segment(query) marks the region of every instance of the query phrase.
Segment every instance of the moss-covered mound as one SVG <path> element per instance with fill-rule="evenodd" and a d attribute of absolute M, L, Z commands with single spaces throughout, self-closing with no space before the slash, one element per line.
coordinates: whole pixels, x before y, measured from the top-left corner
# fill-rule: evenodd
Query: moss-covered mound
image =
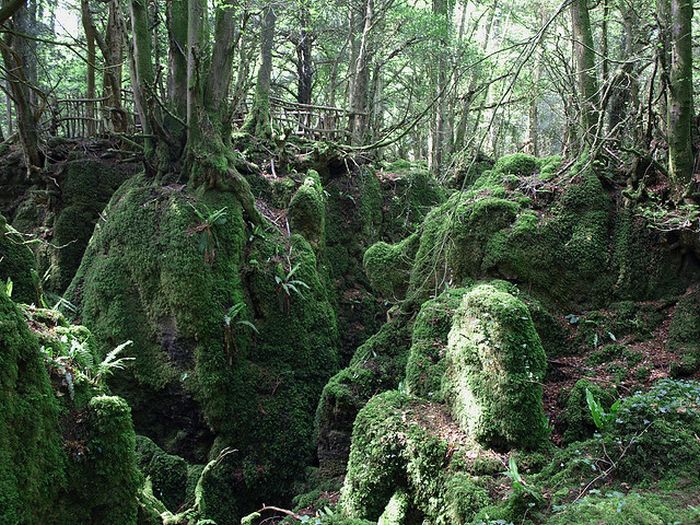
<path fill-rule="evenodd" d="M 39 280 L 35 268 L 36 264 L 33 253 L 24 240 L 13 228 L 8 225 L 4 217 L 0 214 L 0 279 L 3 288 L 10 279 L 12 283 L 12 298 L 16 301 L 29 304 L 38 302 L 39 296 Z"/>
<path fill-rule="evenodd" d="M 222 491 L 237 487 L 235 496 L 243 507 L 256 505 L 263 494 L 267 501 L 286 496 L 292 481 L 301 475 L 312 453 L 313 412 L 322 387 L 337 367 L 338 338 L 335 317 L 313 247 L 299 234 L 287 238 L 272 228 L 247 232 L 240 205 L 233 194 L 216 192 L 195 196 L 182 187 L 156 187 L 138 176 L 121 187 L 105 211 L 105 220 L 95 232 L 68 296 L 78 306 L 82 321 L 91 328 L 103 352 L 128 339 L 135 343 L 128 350 L 137 360 L 112 384 L 132 405 L 137 428 L 154 439 L 160 447 L 193 463 L 206 463 L 213 440 L 238 450 L 235 472 Z M 236 522 L 239 510 L 235 508 L 220 525 Z M 220 515 L 227 515 L 226 504 L 221 504 Z"/>
<path fill-rule="evenodd" d="M 465 295 L 456 313 L 448 339 L 443 387 L 445 399 L 459 425 L 483 445 L 498 449 L 543 447 L 548 435 L 547 424 L 542 405 L 542 386 L 546 365 L 545 355 L 526 306 L 512 295 L 488 285 L 479 285 Z"/>
<path fill-rule="evenodd" d="M 419 523 L 425 518 L 430 524 L 468 524 L 479 509 L 490 502 L 487 486 L 471 476 L 460 461 L 461 455 L 454 453 L 455 439 L 464 441 L 456 443 L 461 446 L 468 445 L 465 436 L 448 423 L 449 419 L 438 406 L 392 390 L 375 397 L 359 413 L 353 433 L 353 445 L 340 504 L 344 513 L 350 517 L 371 519 L 390 524 Z M 409 516 L 418 521 L 408 521 Z"/>
<path fill-rule="evenodd" d="M 11 524 L 20 523 L 29 525 L 91 523 L 98 525 L 136 525 L 139 505 L 137 496 L 143 481 L 136 465 L 134 449 L 135 438 L 129 407 L 122 398 L 95 395 L 99 389 L 78 383 L 89 371 L 78 369 L 78 355 L 84 351 L 79 342 L 82 336 L 90 336 L 81 329 L 73 331 L 64 325 L 59 314 L 29 309 L 24 314 L 0 289 L 0 403 L 3 407 L 0 416 L 0 522 Z M 33 327 L 30 331 L 25 314 Z"/>
<path fill-rule="evenodd" d="M 51 277 L 47 284 L 50 289 L 59 293 L 65 291 L 79 267 L 83 254 L 101 213 L 113 193 L 131 174 L 129 170 L 125 170 L 107 162 L 83 159 L 71 161 L 65 164 L 61 181 L 59 210 L 56 214 L 53 230 L 52 244 L 57 247 L 49 262 L 52 267 Z"/>
<path fill-rule="evenodd" d="M 186 503 L 188 494 L 188 466 L 184 458 L 166 453 L 151 440 L 144 436 L 136 436 L 136 454 L 139 467 L 145 476 L 150 479 L 153 493 L 170 511 L 176 512 Z"/>
<path fill-rule="evenodd" d="M 59 407 L 53 393 L 36 338 L 31 334 L 21 313 L 0 287 L 0 404 L 0 508 L 0 523 L 48 523 L 61 486 L 65 483 L 64 464 L 66 460 L 61 445 L 61 436 L 58 423 L 59 417 Z"/>
<path fill-rule="evenodd" d="M 318 448 L 317 452 L 322 475 L 328 477 L 343 475 L 345 471 L 349 453 L 353 423 L 357 414 L 370 398 L 376 394 L 397 387 L 403 378 L 410 341 L 410 325 L 406 319 L 398 318 L 383 325 L 380 331 L 363 344 L 357 351 L 350 364 L 330 379 L 323 389 L 316 413 L 316 433 L 318 441 Z"/>

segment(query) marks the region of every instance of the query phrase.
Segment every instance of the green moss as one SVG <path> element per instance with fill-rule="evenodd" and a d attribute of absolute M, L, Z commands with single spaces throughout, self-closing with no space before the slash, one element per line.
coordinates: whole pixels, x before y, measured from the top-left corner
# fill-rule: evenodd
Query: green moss
<path fill-rule="evenodd" d="M 700 289 L 691 288 L 678 301 L 672 315 L 668 335 L 667 348 L 680 356 L 680 362 L 672 367 L 672 371 L 675 376 L 690 375 L 700 367 Z"/>
<path fill-rule="evenodd" d="M 325 238 L 325 226 L 326 216 L 324 191 L 318 173 L 310 170 L 303 182 L 291 198 L 288 211 L 291 229 L 301 234 L 317 249 L 323 246 Z"/>
<path fill-rule="evenodd" d="M 79 267 L 83 254 L 101 213 L 113 193 L 131 174 L 130 170 L 117 167 L 112 164 L 96 160 L 81 159 L 68 162 L 64 167 L 59 207 L 54 221 L 52 244 L 57 247 L 49 249 L 50 255 L 49 268 L 41 268 L 42 272 L 49 269 L 49 276 L 46 287 L 51 291 L 61 293 L 65 291 Z"/>
<path fill-rule="evenodd" d="M 455 193 L 442 205 L 430 212 L 422 225 L 420 242 L 411 274 L 408 296 L 412 302 L 421 303 L 428 298 L 430 293 L 441 289 L 448 281 L 458 285 L 467 279 L 479 277 L 482 273 L 482 263 L 487 253 L 487 243 L 496 233 L 512 224 L 519 210 L 519 205 L 509 200 L 491 197 L 473 199 L 463 193 Z"/>
<path fill-rule="evenodd" d="M 608 391 L 593 383 L 585 379 L 580 379 L 571 389 L 566 395 L 566 400 L 564 404 L 564 408 L 559 419 L 563 431 L 562 438 L 562 443 L 567 444 L 577 441 L 582 441 L 591 437 L 596 430 L 586 399 L 586 390 L 590 390 L 596 400 L 607 410 L 614 401 L 613 397 Z"/>
<path fill-rule="evenodd" d="M 135 447 L 135 436 L 132 423 L 130 408 L 123 399 L 111 396 L 99 396 L 90 400 L 83 426 L 85 449 L 85 459 L 73 454 L 71 461 L 65 519 L 66 523 L 82 522 L 109 525 L 135 525 L 138 513 L 138 493 L 143 481 L 136 462 Z"/>
<path fill-rule="evenodd" d="M 700 514 L 689 505 L 681 505 L 671 497 L 663 497 L 653 494 L 632 492 L 628 494 L 610 491 L 603 495 L 588 496 L 573 504 L 568 506 L 545 521 L 546 525 L 576 525 L 586 523 L 603 523 L 607 525 L 665 525 L 673 523 L 695 524 L 700 523 Z"/>
<path fill-rule="evenodd" d="M 406 291 L 410 273 L 418 246 L 419 236 L 414 233 L 397 244 L 391 245 L 381 241 L 370 246 L 365 253 L 363 259 L 364 270 L 373 288 L 388 300 L 397 301 L 403 297 Z"/>
<path fill-rule="evenodd" d="M 541 447 L 547 439 L 548 429 L 542 405 L 542 382 L 546 366 L 545 355 L 526 306 L 513 296 L 488 285 L 480 285 L 464 296 L 448 338 L 446 369 L 443 384 L 445 398 L 461 427 L 474 436 L 481 444 L 500 449 L 515 447 L 529 449 Z"/>
<path fill-rule="evenodd" d="M 442 402 L 442 379 L 445 373 L 445 351 L 454 315 L 468 289 L 458 288 L 447 290 L 434 299 L 424 302 L 421 306 L 412 329 L 412 342 L 407 362 L 405 379 L 407 390 L 413 395 L 438 402 Z"/>
<path fill-rule="evenodd" d="M 144 436 L 136 436 L 136 453 L 138 465 L 144 475 L 151 479 L 153 494 L 170 510 L 175 512 L 185 503 L 188 481 L 188 465 L 183 458 L 166 453 L 151 440 Z"/>
<path fill-rule="evenodd" d="M 520 177 L 534 174 L 539 169 L 540 163 L 536 157 L 522 153 L 514 153 L 516 154 L 507 155 L 502 157 L 497 160 L 492 171 L 502 174 L 509 175 L 515 175 Z"/>
<path fill-rule="evenodd" d="M 414 232 L 431 208 L 444 202 L 447 194 L 430 173 L 426 166 L 415 163 L 397 162 L 383 168 L 378 174 L 381 185 L 381 191 L 383 196 L 381 234 L 382 239 L 397 242 L 408 234 Z"/>
<path fill-rule="evenodd" d="M 469 523 L 478 509 L 490 501 L 487 492 L 466 473 L 450 470 L 449 444 L 437 435 L 429 423 L 432 412 L 439 420 L 442 408 L 395 391 L 376 395 L 359 413 L 353 431 L 353 440 L 348 470 L 341 496 L 340 507 L 348 517 L 374 519 L 383 514 L 385 519 L 404 517 L 396 523 L 420 523 L 422 515 L 435 524 L 452 524 Z"/>
<path fill-rule="evenodd" d="M 34 255 L 22 238 L 15 230 L 8 225 L 4 217 L 0 214 L 0 279 L 3 288 L 8 278 L 13 282 L 12 300 L 28 304 L 38 303 L 39 289 L 38 278 L 35 269 Z"/>
<path fill-rule="evenodd" d="M 562 162 L 562 157 L 559 155 L 553 155 L 555 156 L 545 157 L 539 160 L 539 169 L 540 179 L 546 181 L 550 180 L 554 177 Z"/>
<path fill-rule="evenodd" d="M 0 287 L 0 391 L 0 475 L 0 522 L 9 524 L 20 523 L 35 524 L 50 523 L 59 490 L 64 483 L 64 467 L 66 459 L 62 449 L 58 422 L 59 416 L 59 407 L 53 394 L 36 338 L 31 334 L 21 313 Z"/>
<path fill-rule="evenodd" d="M 138 358 L 126 372 L 115 378 L 112 386 L 132 403 L 138 430 L 153 437 L 158 444 L 171 444 L 168 452 L 180 455 L 195 463 L 204 463 L 213 433 L 239 451 L 244 483 L 230 514 L 219 525 L 237 522 L 243 509 L 257 505 L 262 494 L 270 500 L 287 496 L 293 481 L 303 475 L 303 468 L 313 453 L 313 413 L 322 387 L 337 368 L 338 336 L 334 313 L 314 250 L 302 236 L 294 234 L 288 239 L 270 229 L 264 236 L 247 236 L 240 204 L 232 193 L 212 192 L 195 195 L 179 188 L 153 186 L 139 176 L 120 188 L 105 212 L 106 220 L 92 239 L 69 294 L 86 325 L 92 329 L 102 353 L 127 340 L 135 341 L 128 351 Z M 213 210 L 225 210 L 225 220 L 209 226 L 195 214 L 194 207 L 205 215 Z M 224 321 L 230 307 L 243 305 L 239 319 L 254 323 L 257 332 L 245 324 Z M 204 235 L 208 253 L 201 250 Z"/>

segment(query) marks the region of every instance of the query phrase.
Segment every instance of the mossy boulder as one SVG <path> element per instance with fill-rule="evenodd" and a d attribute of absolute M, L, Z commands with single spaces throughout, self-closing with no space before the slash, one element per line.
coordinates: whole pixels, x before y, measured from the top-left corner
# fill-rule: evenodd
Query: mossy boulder
<path fill-rule="evenodd" d="M 12 281 L 12 297 L 15 301 L 30 304 L 39 302 L 39 279 L 35 269 L 36 264 L 33 253 L 19 233 L 6 223 L 6 219 L 0 214 L 0 279 L 3 288 L 8 279 Z"/>
<path fill-rule="evenodd" d="M 216 191 L 196 195 L 179 186 L 155 186 L 138 176 L 120 187 L 105 211 L 106 220 L 94 234 L 68 294 L 84 323 L 90 327 L 103 353 L 126 340 L 135 341 L 126 353 L 137 358 L 132 366 L 113 380 L 112 387 L 131 403 L 137 428 L 169 453 L 181 456 L 190 463 L 205 463 L 215 437 L 239 451 L 241 459 L 236 475 L 246 490 L 235 493 L 238 500 L 223 525 L 239 520 L 241 509 L 257 506 L 262 493 L 267 498 L 284 498 L 313 454 L 313 415 L 321 389 L 338 366 L 338 335 L 335 316 L 313 247 L 300 234 L 288 238 L 271 227 L 252 236 L 246 230 L 241 207 L 234 194 Z"/>
<path fill-rule="evenodd" d="M 77 396 L 73 399 L 53 386 L 39 341 L 28 325 L 24 315 L 28 315 L 42 342 L 65 340 L 77 341 L 77 335 L 65 330 L 59 335 L 62 324 L 52 325 L 48 318 L 50 311 L 32 311 L 24 314 L 0 289 L 0 386 L 0 430 L 0 522 L 33 525 L 67 525 L 77 523 L 92 523 L 102 525 L 137 525 L 138 495 L 143 480 L 136 464 L 134 449 L 135 437 L 129 407 L 122 398 L 109 396 Z M 64 367 L 73 367 L 65 353 Z M 54 352 L 66 350 L 55 345 Z"/>
<path fill-rule="evenodd" d="M 520 448 L 531 449 L 541 447 L 547 440 L 548 430 L 542 404 L 542 382 L 546 368 L 545 355 L 526 305 L 512 295 L 485 284 L 476 287 L 465 295 L 455 317 L 448 339 L 443 387 L 444 396 L 455 418 L 463 429 L 484 445 L 498 449 Z"/>
<path fill-rule="evenodd" d="M 364 270 L 374 290 L 390 301 L 396 302 L 404 297 L 408 285 L 410 273 L 418 246 L 419 236 L 414 234 L 393 245 L 381 241 L 369 247 L 363 257 Z"/>
<path fill-rule="evenodd" d="M 310 170 L 292 197 L 289 204 L 289 219 L 292 230 L 303 235 L 314 247 L 320 248 L 324 245 L 326 214 L 325 203 L 326 199 L 319 175 L 314 170 Z"/>
<path fill-rule="evenodd" d="M 390 242 L 397 242 L 408 234 L 412 233 L 420 224 L 431 208 L 445 201 L 447 195 L 445 191 L 432 175 L 424 163 L 401 160 L 390 163 L 382 163 L 381 168 L 377 175 L 381 185 L 381 192 L 383 200 L 382 213 L 381 238 Z"/>
<path fill-rule="evenodd" d="M 186 502 L 188 483 L 188 465 L 183 458 L 165 452 L 146 436 L 136 436 L 136 454 L 139 468 L 151 481 L 153 494 L 171 511 L 175 512 Z"/>
<path fill-rule="evenodd" d="M 37 524 L 50 522 L 60 487 L 65 483 L 65 458 L 59 427 L 59 406 L 54 395 L 37 341 L 16 305 L 6 295 L 4 287 L 0 287 L 0 392 L 0 506 L 0 522 L 9 524 L 20 523 Z"/>
<path fill-rule="evenodd" d="M 531 155 L 523 153 L 517 153 L 501 157 L 496 161 L 493 167 L 493 171 L 499 173 L 507 175 L 524 176 L 528 176 L 533 174 L 539 169 L 540 165 L 539 159 Z"/>
<path fill-rule="evenodd" d="M 444 421 L 444 408 L 395 391 L 389 391 L 374 397 L 359 413 L 353 431 L 353 442 L 347 474 L 341 495 L 340 508 L 349 517 L 375 520 L 381 517 L 387 523 L 414 523 L 410 520 L 396 521 L 411 516 L 437 524 L 469 524 L 476 512 L 490 501 L 487 490 L 457 466 L 450 468 L 451 446 L 430 423 L 437 420 Z M 445 435 L 450 433 L 443 428 Z"/>
<path fill-rule="evenodd" d="M 362 407 L 376 394 L 396 387 L 403 378 L 410 341 L 410 325 L 406 319 L 400 317 L 383 325 L 379 332 L 368 339 L 356 352 L 350 364 L 330 379 L 323 389 L 317 408 L 315 421 L 318 444 L 317 452 L 322 476 L 328 478 L 344 474 L 350 450 L 351 435 L 355 418 Z"/>

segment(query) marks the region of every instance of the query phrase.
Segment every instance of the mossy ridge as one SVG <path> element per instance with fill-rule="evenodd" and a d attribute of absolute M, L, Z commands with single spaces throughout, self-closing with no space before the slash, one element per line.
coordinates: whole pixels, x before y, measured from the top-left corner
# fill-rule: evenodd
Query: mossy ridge
<path fill-rule="evenodd" d="M 405 295 L 414 258 L 417 251 L 419 238 L 418 234 L 413 234 L 396 244 L 391 245 L 381 241 L 374 244 L 365 251 L 363 258 L 364 271 L 374 290 L 378 292 L 386 299 L 392 302 L 399 302 Z"/>
<path fill-rule="evenodd" d="M 151 440 L 145 436 L 136 436 L 136 454 L 138 465 L 144 475 L 150 478 L 153 493 L 165 506 L 168 510 L 175 512 L 187 502 L 188 476 L 188 466 L 184 458 L 166 453 Z"/>
<path fill-rule="evenodd" d="M 60 489 L 65 483 L 65 465 L 67 460 L 62 445 L 59 424 L 59 406 L 53 393 L 36 338 L 30 331 L 19 309 L 6 295 L 4 287 L 0 287 L 0 339 L 3 349 L 0 355 L 0 433 L 0 523 L 27 523 L 31 524 L 48 523 Z"/>
<path fill-rule="evenodd" d="M 24 239 L 8 224 L 4 216 L 0 215 L 0 278 L 3 288 L 8 279 L 12 281 L 13 285 L 12 298 L 18 302 L 30 304 L 39 302 L 40 288 L 38 275 L 35 268 L 36 264 L 33 253 L 29 247 L 24 243 Z"/>
<path fill-rule="evenodd" d="M 313 411 L 323 385 L 337 366 L 337 332 L 335 315 L 321 278 L 314 250 L 303 237 L 294 234 L 288 241 L 272 230 L 247 237 L 239 203 L 233 194 L 217 192 L 194 195 L 179 187 L 155 187 L 139 176 L 120 187 L 106 211 L 106 222 L 96 231 L 70 292 L 84 320 L 104 349 L 126 339 L 133 340 L 138 362 L 114 386 L 132 401 L 142 429 L 172 452 L 195 454 L 191 459 L 201 463 L 211 442 L 192 443 L 200 434 L 199 409 L 216 435 L 239 450 L 242 458 L 240 466 L 247 490 L 236 505 L 253 506 L 262 493 L 271 498 L 279 497 L 303 471 L 303 466 L 312 453 Z M 208 226 L 195 214 L 195 207 L 202 215 L 225 209 L 225 223 Z M 192 408 L 186 427 L 171 400 L 180 397 Z M 241 316 L 225 327 L 226 312 L 233 305 L 244 305 Z M 297 292 L 283 286 L 293 268 L 295 276 Z M 208 261 L 201 249 L 202 235 L 207 235 Z M 254 324 L 258 334 L 248 325 L 236 322 L 240 319 Z M 149 411 L 149 406 L 167 407 L 159 412 Z M 238 509 L 227 518 L 233 524 Z M 172 417 L 173 425 L 163 424 Z"/>
<path fill-rule="evenodd" d="M 408 234 L 412 233 L 420 224 L 430 209 L 446 200 L 447 194 L 445 190 L 434 178 L 424 163 L 399 160 L 391 163 L 380 163 L 380 170 L 376 173 L 381 185 L 383 201 L 382 209 L 381 239 L 388 242 L 398 242 Z"/>
<path fill-rule="evenodd" d="M 666 254 L 658 249 L 659 236 L 645 228 L 644 223 L 627 210 L 616 211 L 617 198 L 605 188 L 599 176 L 590 168 L 583 169 L 581 162 L 568 174 L 546 183 L 540 180 L 537 170 L 542 161 L 526 157 L 504 160 L 500 168 L 485 172 L 465 191 L 453 193 L 446 202 L 432 210 L 419 228 L 420 240 L 412 268 L 406 306 L 411 309 L 447 287 L 461 286 L 466 279 L 504 278 L 521 284 L 536 296 L 552 304 L 577 309 L 599 307 L 609 302 L 611 293 L 618 300 L 652 299 L 677 293 L 694 277 L 687 272 L 677 279 L 682 263 L 677 254 Z M 547 198 L 541 198 L 541 192 L 528 186 L 529 177 L 547 185 Z"/>

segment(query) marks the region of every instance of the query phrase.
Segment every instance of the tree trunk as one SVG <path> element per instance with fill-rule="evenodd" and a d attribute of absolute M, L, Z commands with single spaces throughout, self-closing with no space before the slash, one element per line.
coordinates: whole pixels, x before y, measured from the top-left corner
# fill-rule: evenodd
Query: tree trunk
<path fill-rule="evenodd" d="M 592 144 L 595 137 L 598 112 L 598 85 L 595 66 L 595 54 L 587 0 L 573 0 L 571 4 L 572 30 L 574 42 L 574 51 L 576 66 L 579 101 L 580 105 L 580 121 L 581 129 L 579 134 L 583 147 Z"/>
<path fill-rule="evenodd" d="M 312 100 L 313 73 L 312 54 L 313 37 L 310 31 L 310 16 L 308 0 L 301 0 L 300 5 L 299 19 L 300 25 L 298 40 L 295 47 L 297 58 L 296 62 L 298 82 L 297 91 L 297 102 L 301 104 L 311 104 Z"/>
<path fill-rule="evenodd" d="M 369 94 L 370 66 L 372 54 L 371 32 L 374 24 L 374 0 L 366 0 L 364 7 L 363 27 L 361 36 L 352 68 L 352 83 L 350 97 L 351 121 L 350 125 L 351 143 L 359 146 L 365 142 L 368 129 L 369 117 L 369 111 L 368 102 Z"/>
<path fill-rule="evenodd" d="M 103 41 L 98 37 L 97 41 L 103 55 L 105 66 L 103 77 L 103 96 L 109 112 L 109 121 L 114 132 L 121 133 L 125 132 L 128 127 L 128 116 L 122 105 L 121 91 L 122 79 L 122 65 L 124 54 L 124 43 L 126 36 L 126 28 L 122 13 L 120 0 L 110 0 L 109 5 L 105 37 Z"/>
<path fill-rule="evenodd" d="M 19 138 L 22 146 L 28 177 L 43 167 L 43 155 L 40 149 L 40 137 L 33 102 L 34 96 L 32 92 L 36 70 L 34 62 L 35 55 L 31 53 L 31 47 L 22 36 L 15 36 L 8 32 L 5 36 L 2 48 L 2 55 L 7 75 L 7 79 L 14 104 Z M 30 10 L 25 6 L 15 11 L 13 18 L 8 23 L 12 29 L 22 33 L 32 33 Z"/>
<path fill-rule="evenodd" d="M 434 17 L 438 19 L 440 27 L 440 34 L 442 38 L 435 42 L 440 50 L 438 54 L 435 77 L 433 87 L 436 99 L 433 124 L 431 131 L 431 148 L 428 165 L 431 172 L 435 175 L 439 175 L 443 160 L 443 156 L 447 139 L 447 122 L 446 108 L 447 97 L 446 88 L 449 77 L 447 58 L 445 54 L 448 48 L 450 21 L 449 4 L 448 0 L 433 0 L 432 8 Z"/>
<path fill-rule="evenodd" d="M 692 0 L 671 0 L 671 18 L 670 37 L 672 42 L 668 92 L 668 111 L 667 115 L 669 158 L 668 162 L 674 200 L 680 201 L 687 195 L 693 175 L 694 161 L 692 146 L 693 100 L 692 75 L 692 27 L 693 5 Z"/>
<path fill-rule="evenodd" d="M 87 108 L 86 115 L 88 119 L 86 128 L 88 136 L 93 136 L 96 130 L 95 113 L 96 85 L 95 73 L 96 71 L 96 29 L 93 22 L 88 0 L 81 0 L 80 4 L 81 8 L 81 20 L 86 40 L 86 46 L 87 50 L 86 57 L 87 61 L 86 88 Z"/>
<path fill-rule="evenodd" d="M 261 27 L 260 50 L 260 66 L 258 71 L 253 104 L 243 129 L 258 138 L 266 140 L 272 138 L 272 128 L 270 103 L 272 66 L 272 50 L 274 42 L 276 19 L 275 8 L 270 1 L 265 7 Z"/>
<path fill-rule="evenodd" d="M 144 152 L 148 168 L 154 152 L 154 147 L 152 117 L 153 117 L 150 106 L 154 84 L 154 74 L 152 52 L 152 45 L 146 0 L 130 0 L 131 27 L 132 31 L 131 60 L 132 82 L 135 106 L 139 119 L 144 137 Z"/>

